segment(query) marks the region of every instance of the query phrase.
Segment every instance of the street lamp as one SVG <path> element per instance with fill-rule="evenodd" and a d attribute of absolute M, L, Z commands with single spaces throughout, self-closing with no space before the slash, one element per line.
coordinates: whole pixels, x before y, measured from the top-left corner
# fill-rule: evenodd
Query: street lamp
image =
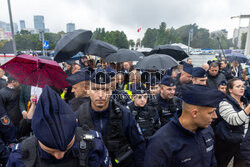
<path fill-rule="evenodd" d="M 12 15 L 11 9 L 10 0 L 7 0 L 8 4 L 9 13 L 10 23 L 11 28 L 12 36 L 13 47 L 14 55 L 16 55 L 16 46 L 15 35 L 13 26 Z"/>

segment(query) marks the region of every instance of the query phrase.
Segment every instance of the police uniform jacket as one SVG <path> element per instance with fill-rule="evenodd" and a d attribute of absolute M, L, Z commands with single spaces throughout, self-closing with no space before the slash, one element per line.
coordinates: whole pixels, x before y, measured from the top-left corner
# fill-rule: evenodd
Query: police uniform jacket
<path fill-rule="evenodd" d="M 186 167 L 211 167 L 216 166 L 216 160 L 214 154 L 214 136 L 213 131 L 211 127 L 204 129 L 199 129 L 194 133 L 182 127 L 177 117 L 177 116 L 163 127 L 156 132 L 149 142 L 149 144 L 145 156 L 144 167 L 180 167 L 178 166 Z"/>

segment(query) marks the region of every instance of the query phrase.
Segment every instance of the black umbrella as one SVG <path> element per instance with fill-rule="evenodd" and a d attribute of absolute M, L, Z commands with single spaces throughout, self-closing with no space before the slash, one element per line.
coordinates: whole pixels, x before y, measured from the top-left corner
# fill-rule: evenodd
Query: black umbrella
<path fill-rule="evenodd" d="M 104 58 L 105 57 L 109 55 L 110 54 L 117 52 L 118 48 L 113 45 L 110 44 L 106 42 L 99 40 L 97 40 L 93 39 L 89 41 L 88 46 L 87 44 L 83 51 L 86 55 L 93 55 Z"/>
<path fill-rule="evenodd" d="M 180 61 L 188 57 L 188 55 L 186 53 L 181 47 L 174 45 L 166 44 L 168 45 L 160 45 L 154 48 L 148 55 L 155 54 L 165 54 L 170 56 L 174 58 L 175 60 Z"/>
<path fill-rule="evenodd" d="M 177 61 L 168 55 L 162 54 L 154 54 L 152 55 L 144 57 L 141 61 L 140 61 L 136 64 L 136 68 L 138 69 L 147 70 L 165 70 L 178 65 Z"/>
<path fill-rule="evenodd" d="M 134 61 L 138 61 L 144 57 L 143 53 L 137 51 L 126 49 L 120 49 L 115 53 L 111 54 L 102 60 L 105 62 L 121 62 Z"/>
<path fill-rule="evenodd" d="M 55 56 L 54 60 L 58 62 L 62 62 L 67 60 L 78 53 L 84 46 L 84 45 L 88 43 L 92 36 L 92 32 L 88 30 L 84 30 L 80 29 L 69 33 L 62 37 L 57 43 L 55 49 Z"/>

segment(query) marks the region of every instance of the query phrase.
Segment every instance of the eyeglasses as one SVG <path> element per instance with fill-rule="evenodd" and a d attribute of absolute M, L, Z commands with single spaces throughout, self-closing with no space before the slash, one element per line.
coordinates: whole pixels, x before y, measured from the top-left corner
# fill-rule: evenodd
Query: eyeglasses
<path fill-rule="evenodd" d="M 238 89 L 246 89 L 246 86 L 242 85 L 244 86 L 239 85 L 238 86 L 234 86 Z"/>

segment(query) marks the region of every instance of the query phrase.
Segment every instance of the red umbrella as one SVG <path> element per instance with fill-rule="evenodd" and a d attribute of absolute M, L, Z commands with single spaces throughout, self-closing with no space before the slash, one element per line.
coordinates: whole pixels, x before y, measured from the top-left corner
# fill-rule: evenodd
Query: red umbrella
<path fill-rule="evenodd" d="M 45 87 L 45 84 L 52 86 L 53 86 L 59 89 L 64 88 L 70 86 L 65 79 L 66 79 L 67 75 L 66 74 L 61 68 L 58 63 L 54 61 L 37 58 L 29 55 L 19 55 L 14 58 L 1 66 L 0 68 L 1 68 L 9 73 L 21 83 L 23 84 L 41 87 Z"/>

